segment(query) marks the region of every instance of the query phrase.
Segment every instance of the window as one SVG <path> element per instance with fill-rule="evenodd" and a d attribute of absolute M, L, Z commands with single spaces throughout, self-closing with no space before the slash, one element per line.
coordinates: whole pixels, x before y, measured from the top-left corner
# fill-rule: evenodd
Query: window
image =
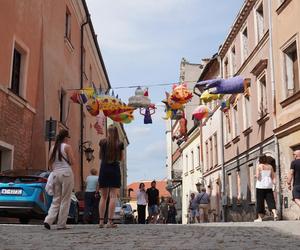
<path fill-rule="evenodd" d="M 228 183 L 227 181 L 228 185 L 228 200 L 229 198 L 228 203 L 231 204 L 232 204 L 232 192 L 233 188 L 232 183 L 233 185 L 232 180 L 232 175 L 230 174 L 228 174 Z"/>
<path fill-rule="evenodd" d="M 224 62 L 224 77 L 226 80 L 229 76 L 228 62 L 228 58 L 226 58 Z"/>
<path fill-rule="evenodd" d="M 209 140 L 209 148 L 210 146 L 209 150 L 210 148 L 209 153 L 209 157 L 210 161 L 209 162 L 209 169 L 213 168 L 214 164 L 213 159 L 214 161 L 213 156 L 213 146 L 212 137 L 210 137 Z"/>
<path fill-rule="evenodd" d="M 207 140 L 205 144 L 206 154 L 206 163 L 205 170 L 208 170 L 209 168 L 209 147 L 208 142 Z"/>
<path fill-rule="evenodd" d="M 66 9 L 65 20 L 65 38 L 67 38 L 70 42 L 71 40 L 71 14 L 68 8 Z"/>
<path fill-rule="evenodd" d="M 12 169 L 13 167 L 13 153 L 14 147 L 11 145 L 4 142 L 0 141 L 0 172 L 1 172 Z"/>
<path fill-rule="evenodd" d="M 236 60 L 236 53 L 235 46 L 233 46 L 231 50 L 231 67 L 232 71 L 231 73 L 232 77 L 237 71 Z"/>
<path fill-rule="evenodd" d="M 200 151 L 200 146 L 197 146 L 197 155 L 198 163 L 198 167 L 202 166 L 201 165 Z"/>
<path fill-rule="evenodd" d="M 21 65 L 22 55 L 15 47 L 13 57 L 13 64 L 11 82 L 11 88 L 12 92 L 16 94 L 16 95 L 20 95 L 20 91 L 21 75 Z"/>
<path fill-rule="evenodd" d="M 250 96 L 248 95 L 244 95 L 243 100 L 243 116 L 244 126 L 244 130 L 248 129 L 251 125 L 251 107 Z"/>
<path fill-rule="evenodd" d="M 267 107 L 267 97 L 266 82 L 266 78 L 265 74 L 258 78 L 258 108 L 259 118 L 260 118 L 266 115 L 268 110 Z"/>
<path fill-rule="evenodd" d="M 257 42 L 259 42 L 263 36 L 264 34 L 264 15 L 263 2 L 261 2 L 261 3 L 256 10 L 256 21 L 257 37 Z"/>
<path fill-rule="evenodd" d="M 189 164 L 188 159 L 188 155 L 186 155 L 186 172 L 188 172 L 188 162 Z"/>
<path fill-rule="evenodd" d="M 250 164 L 248 170 L 249 171 L 248 174 L 248 187 L 250 195 L 249 198 L 250 198 L 250 202 L 254 202 L 255 200 L 255 193 L 254 176 L 254 169 L 253 164 Z"/>
<path fill-rule="evenodd" d="M 216 132 L 213 136 L 214 150 L 213 148 L 214 154 L 214 166 L 217 166 L 218 164 L 218 145 L 217 138 L 217 134 Z"/>
<path fill-rule="evenodd" d="M 60 100 L 60 122 L 64 124 L 65 126 L 66 124 L 68 112 L 67 107 L 68 101 L 67 97 L 67 93 L 62 89 L 61 91 Z"/>
<path fill-rule="evenodd" d="M 241 181 L 240 174 L 240 170 L 237 170 L 236 173 L 237 181 L 236 179 L 237 183 L 237 203 L 240 203 L 241 201 L 241 197 L 242 199 L 241 194 Z"/>
<path fill-rule="evenodd" d="M 193 170 L 195 166 L 194 165 L 194 153 L 195 152 L 191 151 L 191 169 Z"/>
<path fill-rule="evenodd" d="M 234 131 L 233 136 L 234 138 L 238 136 L 239 134 L 239 128 L 238 113 L 238 108 L 237 103 L 233 108 L 233 126 L 234 130 L 233 133 Z"/>
<path fill-rule="evenodd" d="M 225 113 L 225 116 L 223 120 L 224 124 L 225 131 L 224 136 L 225 136 L 224 140 L 225 138 L 225 143 L 228 143 L 231 139 L 231 133 L 232 135 L 231 126 L 231 113 L 229 109 L 228 112 Z"/>
<path fill-rule="evenodd" d="M 298 64 L 297 45 L 295 40 L 290 46 L 283 51 L 284 59 L 284 81 L 286 85 L 286 97 L 292 96 L 294 94 L 298 91 L 299 91 L 299 69 Z"/>
<path fill-rule="evenodd" d="M 242 58 L 242 62 L 244 62 L 248 56 L 248 51 L 249 47 L 248 49 L 249 44 L 248 39 L 248 31 L 247 27 L 245 27 L 242 32 L 241 36 L 242 42 L 242 47 L 241 45 L 242 50 L 242 54 L 241 52 Z"/>

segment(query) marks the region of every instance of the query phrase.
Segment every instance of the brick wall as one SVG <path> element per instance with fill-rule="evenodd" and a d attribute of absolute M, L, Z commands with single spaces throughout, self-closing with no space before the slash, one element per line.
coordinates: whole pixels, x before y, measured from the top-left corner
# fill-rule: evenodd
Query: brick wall
<path fill-rule="evenodd" d="M 0 140 L 5 142 L 14 146 L 14 168 L 23 168 L 30 167 L 31 163 L 30 160 L 31 148 L 32 126 L 34 117 L 34 113 L 16 100 L 0 89 Z"/>

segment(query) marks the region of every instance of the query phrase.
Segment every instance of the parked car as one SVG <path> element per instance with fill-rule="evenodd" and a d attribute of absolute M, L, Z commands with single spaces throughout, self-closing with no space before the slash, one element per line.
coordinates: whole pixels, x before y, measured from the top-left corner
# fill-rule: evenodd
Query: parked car
<path fill-rule="evenodd" d="M 50 173 L 44 170 L 27 170 L 22 169 L 18 170 L 8 171 L 1 173 L 0 178 L 0 217 L 9 217 L 18 218 L 21 223 L 26 224 L 32 219 L 44 219 L 51 204 L 52 198 L 45 192 L 45 188 L 47 181 L 47 179 Z M 73 192 L 71 199 L 71 204 L 68 217 L 68 220 L 73 223 L 78 223 L 79 215 L 79 209 L 78 200 Z"/>
<path fill-rule="evenodd" d="M 129 204 L 124 204 L 121 209 L 121 220 L 122 224 L 135 224 L 136 222 L 136 218 L 134 214 L 136 211 L 137 210 L 133 210 L 131 205 Z"/>
<path fill-rule="evenodd" d="M 120 200 L 117 200 L 116 203 L 115 212 L 113 218 L 114 223 L 121 223 L 122 221 L 122 217 L 121 213 L 122 209 L 122 204 Z"/>

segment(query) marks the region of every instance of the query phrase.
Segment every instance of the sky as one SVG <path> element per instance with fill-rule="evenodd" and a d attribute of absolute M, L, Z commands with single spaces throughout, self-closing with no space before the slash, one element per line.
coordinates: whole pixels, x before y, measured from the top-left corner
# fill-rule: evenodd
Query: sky
<path fill-rule="evenodd" d="M 180 61 L 184 57 L 191 63 L 200 63 L 202 58 L 208 58 L 217 52 L 219 47 L 225 39 L 242 5 L 244 0 L 107 0 L 87 0 L 88 7 L 112 87 L 174 83 L 179 82 L 179 73 Z M 128 179 L 128 184 L 136 181 L 147 180 L 160 180 L 166 177 L 166 157 L 165 120 L 162 119 L 164 111 L 162 106 L 158 106 L 156 113 L 153 117 L 153 124 L 143 124 L 143 117 L 136 111 L 134 121 L 125 127 L 130 144 L 127 151 Z M 170 91 L 171 86 L 149 88 L 149 96 L 152 102 L 159 105 L 165 97 L 165 91 Z M 127 103 L 130 96 L 134 95 L 135 88 L 115 89 L 115 91 L 123 101 Z"/>

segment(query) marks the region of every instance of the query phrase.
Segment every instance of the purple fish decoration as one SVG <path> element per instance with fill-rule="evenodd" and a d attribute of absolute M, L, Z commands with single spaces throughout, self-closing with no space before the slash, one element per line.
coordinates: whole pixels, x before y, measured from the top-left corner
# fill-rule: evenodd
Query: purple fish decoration
<path fill-rule="evenodd" d="M 237 76 L 232 78 L 226 79 L 215 79 L 204 81 L 198 82 L 195 87 L 199 89 L 207 90 L 208 89 L 210 94 L 234 94 L 243 93 L 250 85 L 250 79 L 248 78 L 244 78 L 240 76 Z"/>

